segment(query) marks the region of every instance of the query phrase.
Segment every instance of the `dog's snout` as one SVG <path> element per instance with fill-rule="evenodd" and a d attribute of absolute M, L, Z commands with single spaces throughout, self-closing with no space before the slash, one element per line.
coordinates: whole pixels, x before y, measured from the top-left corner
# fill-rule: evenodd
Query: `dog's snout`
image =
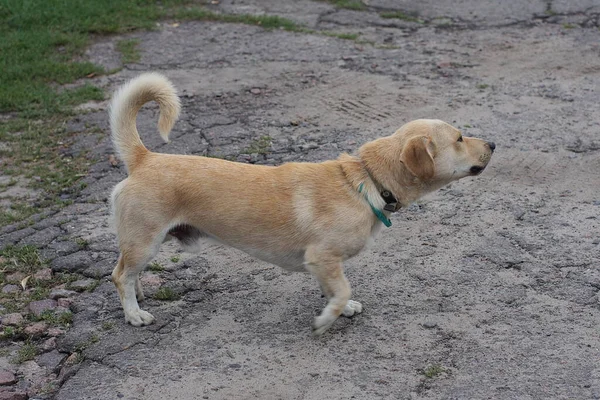
<path fill-rule="evenodd" d="M 490 148 L 493 153 L 496 147 L 495 143 L 493 142 L 487 142 L 487 143 Z"/>

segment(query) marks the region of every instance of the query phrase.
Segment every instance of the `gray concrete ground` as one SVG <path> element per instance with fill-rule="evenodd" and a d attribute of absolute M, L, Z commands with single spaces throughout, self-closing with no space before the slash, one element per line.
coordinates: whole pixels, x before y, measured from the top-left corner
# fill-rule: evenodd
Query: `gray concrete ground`
<path fill-rule="evenodd" d="M 257 164 L 327 160 L 379 136 L 387 135 L 412 118 L 440 118 L 460 128 L 465 134 L 497 142 L 497 150 L 488 169 L 480 176 L 451 185 L 393 216 L 393 227 L 383 230 L 373 246 L 345 264 L 355 299 L 363 303 L 364 313 L 352 319 L 339 319 L 323 337 L 311 337 L 309 323 L 325 303 L 312 276 L 289 273 L 228 248 L 208 243 L 200 255 L 183 254 L 175 245 L 165 245 L 157 258 L 164 271 L 146 271 L 143 281 L 150 297 L 162 285 L 180 295 L 179 301 L 146 300 L 145 308 L 158 318 L 154 325 L 138 329 L 125 324 L 116 292 L 108 279 L 118 253 L 108 222 L 107 198 L 113 185 L 125 177 L 123 166 L 112 167 L 106 104 L 98 105 L 72 122 L 68 129 L 82 134 L 73 151 L 89 150 L 100 161 L 91 168 L 86 189 L 73 205 L 23 230 L 4 228 L 0 242 L 39 245 L 55 271 L 68 270 L 103 279 L 95 291 L 79 295 L 73 304 L 74 326 L 58 340 L 58 351 L 66 355 L 82 350 L 84 361 L 61 370 L 61 388 L 55 395 L 56 400 L 81 399 L 569 399 L 600 398 L 600 108 L 600 29 L 598 0 L 566 1 L 410 1 L 370 0 L 365 11 L 338 10 L 328 3 L 308 1 L 224 0 L 212 7 L 226 13 L 266 13 L 287 17 L 318 31 L 361 34 L 356 41 L 322 35 L 266 30 L 252 26 L 211 22 L 165 23 L 158 30 L 130 35 L 141 40 L 142 60 L 97 81 L 110 90 L 143 71 L 159 71 L 171 78 L 182 93 L 183 113 L 168 144 L 162 143 L 156 131 L 157 107 L 147 106 L 137 120 L 145 143 L 157 152 L 219 156 Z M 89 59 L 108 66 L 119 64 L 112 37 L 90 48 Z M 423 23 L 380 18 L 381 11 L 400 10 L 417 15 Z M 88 240 L 89 246 L 82 250 L 60 241 L 67 234 Z M 99 126 L 102 136 L 85 133 Z"/>

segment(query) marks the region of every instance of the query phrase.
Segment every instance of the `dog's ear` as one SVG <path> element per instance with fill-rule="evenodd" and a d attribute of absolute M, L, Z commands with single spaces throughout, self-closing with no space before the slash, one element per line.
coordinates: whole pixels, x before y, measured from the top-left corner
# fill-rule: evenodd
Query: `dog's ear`
<path fill-rule="evenodd" d="M 408 141 L 403 148 L 400 159 L 412 174 L 422 180 L 429 180 L 434 176 L 435 168 L 433 156 L 434 152 L 434 145 L 429 137 L 425 136 L 417 136 Z"/>

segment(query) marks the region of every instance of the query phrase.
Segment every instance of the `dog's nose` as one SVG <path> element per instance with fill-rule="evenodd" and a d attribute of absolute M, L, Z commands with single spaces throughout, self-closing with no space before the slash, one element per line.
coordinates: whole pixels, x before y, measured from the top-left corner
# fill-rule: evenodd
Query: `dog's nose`
<path fill-rule="evenodd" d="M 489 142 L 487 143 L 493 153 L 494 149 L 495 151 L 496 146 L 494 142 Z"/>

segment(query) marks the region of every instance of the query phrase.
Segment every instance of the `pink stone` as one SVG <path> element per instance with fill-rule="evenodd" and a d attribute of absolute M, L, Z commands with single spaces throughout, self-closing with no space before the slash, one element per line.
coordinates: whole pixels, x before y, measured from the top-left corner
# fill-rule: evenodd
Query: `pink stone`
<path fill-rule="evenodd" d="M 74 300 L 70 298 L 59 298 L 57 301 L 58 307 L 63 307 L 61 308 L 69 309 Z"/>
<path fill-rule="evenodd" d="M 55 309 L 57 306 L 57 302 L 54 300 L 50 299 L 46 299 L 44 300 L 34 301 L 29 304 L 29 309 L 34 315 L 39 316 L 44 312 L 46 311 Z"/>
<path fill-rule="evenodd" d="M 53 327 L 55 328 L 49 328 L 47 332 L 48 336 L 55 337 L 62 335 L 65 333 L 65 330 L 59 328 Z"/>
<path fill-rule="evenodd" d="M 24 392 L 18 389 L 14 391 L 12 391 L 7 388 L 1 388 L 0 391 L 0 400 L 26 400 L 28 395 Z"/>
<path fill-rule="evenodd" d="M 7 284 L 9 285 L 5 285 L 2 289 L 2 293 L 15 293 L 20 291 L 20 287 L 16 285 L 12 284 Z"/>
<path fill-rule="evenodd" d="M 14 272 L 14 273 L 6 275 L 4 279 L 8 282 L 14 282 L 19 283 L 25 276 L 26 275 L 20 272 Z"/>
<path fill-rule="evenodd" d="M 11 313 L 13 314 L 8 314 L 2 317 L 2 324 L 5 325 L 19 326 L 23 324 L 24 320 L 22 315 L 19 313 Z"/>
<path fill-rule="evenodd" d="M 46 351 L 50 351 L 56 348 L 57 344 L 57 342 L 56 337 L 52 337 L 43 342 L 42 346 L 42 350 Z"/>
<path fill-rule="evenodd" d="M 44 268 L 35 273 L 34 276 L 35 279 L 43 281 L 47 281 L 52 279 L 52 270 L 49 268 Z"/>
<path fill-rule="evenodd" d="M 79 360 L 79 353 L 73 353 L 65 360 L 64 364 L 64 368 L 65 367 L 71 366 L 77 364 Z"/>
<path fill-rule="evenodd" d="M 16 382 L 16 378 L 14 374 L 10 371 L 4 369 L 0 369 L 0 385 L 10 385 Z"/>
<path fill-rule="evenodd" d="M 38 337 L 43 335 L 46 330 L 48 326 L 46 322 L 38 322 L 28 326 L 24 329 L 24 333 L 30 336 L 34 337 Z"/>
<path fill-rule="evenodd" d="M 159 286 L 161 285 L 163 281 L 160 277 L 160 276 L 153 274 L 147 274 L 142 276 L 140 280 L 144 285 L 153 286 Z"/>

